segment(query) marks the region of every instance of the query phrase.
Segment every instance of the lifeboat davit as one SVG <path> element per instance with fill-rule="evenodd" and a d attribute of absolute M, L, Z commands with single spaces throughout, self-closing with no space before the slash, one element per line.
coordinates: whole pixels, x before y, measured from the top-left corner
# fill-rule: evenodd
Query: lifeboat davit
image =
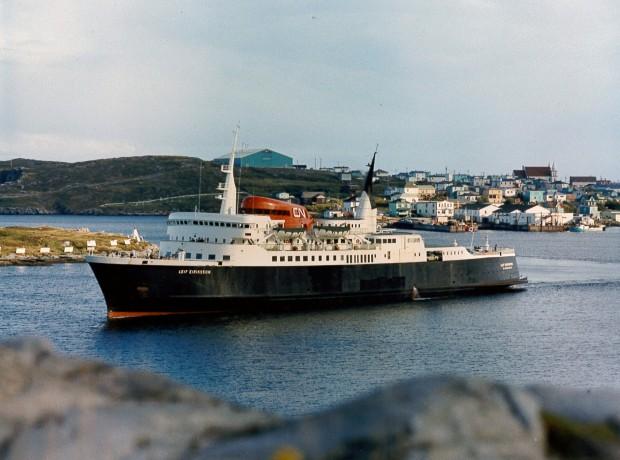
<path fill-rule="evenodd" d="M 284 220 L 284 228 L 303 228 L 307 230 L 311 229 L 313 225 L 313 219 L 310 215 L 305 207 L 287 202 L 275 199 L 257 196 L 248 196 L 242 202 L 240 208 L 240 213 L 251 214 L 266 215 L 270 216 L 272 220 Z"/>

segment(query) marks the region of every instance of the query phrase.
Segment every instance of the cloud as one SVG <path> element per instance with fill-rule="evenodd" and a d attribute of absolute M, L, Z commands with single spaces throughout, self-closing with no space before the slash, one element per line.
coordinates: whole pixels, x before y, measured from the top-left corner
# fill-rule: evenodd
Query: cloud
<path fill-rule="evenodd" d="M 14 152 L 22 152 L 20 157 L 59 161 L 84 161 L 90 159 L 132 156 L 146 154 L 143 150 L 130 143 L 121 141 L 102 141 L 95 139 L 78 138 L 73 136 L 68 137 L 47 133 L 22 133 L 10 139 L 0 139 L 0 159 L 5 160 L 15 158 Z"/>
<path fill-rule="evenodd" d="M 52 3 L 5 1 L 0 48 L 0 142 L 15 147 L 14 156 L 47 154 L 43 147 L 15 141 L 38 133 L 64 140 L 73 149 L 90 142 L 135 146 L 135 154 L 171 152 L 212 158 L 230 149 L 231 129 L 241 119 L 242 141 L 253 146 L 270 146 L 312 166 L 316 157 L 360 167 L 379 142 L 380 160 L 394 169 L 415 168 L 505 172 L 524 164 L 556 162 L 561 174 L 606 174 L 620 179 L 620 169 L 615 158 L 620 147 L 618 82 L 620 71 L 620 7 L 613 1 L 586 2 L 551 0 L 512 2 L 465 0 L 450 2 L 394 1 L 293 2 L 283 1 L 200 2 L 95 2 L 67 0 Z M 85 147 L 84 157 L 94 151 Z"/>

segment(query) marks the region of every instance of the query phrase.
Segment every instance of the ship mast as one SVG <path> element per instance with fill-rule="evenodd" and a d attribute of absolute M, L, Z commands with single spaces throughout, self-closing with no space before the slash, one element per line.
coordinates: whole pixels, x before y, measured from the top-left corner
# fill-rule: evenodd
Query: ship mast
<path fill-rule="evenodd" d="M 220 214 L 228 214 L 230 215 L 237 214 L 237 197 L 236 188 L 234 180 L 234 165 L 240 127 L 238 125 L 235 130 L 233 144 L 229 159 L 229 163 L 226 165 L 221 165 L 221 171 L 226 174 L 225 181 L 223 184 L 218 184 L 218 190 L 222 190 L 222 194 L 217 196 L 222 201 L 220 209 Z"/>

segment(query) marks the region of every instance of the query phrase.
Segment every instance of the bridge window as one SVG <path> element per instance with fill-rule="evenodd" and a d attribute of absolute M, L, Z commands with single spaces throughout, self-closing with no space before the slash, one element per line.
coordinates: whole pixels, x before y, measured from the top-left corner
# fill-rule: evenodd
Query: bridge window
<path fill-rule="evenodd" d="M 303 261 L 308 261 L 308 256 L 303 256 Z"/>
<path fill-rule="evenodd" d="M 326 261 L 329 261 L 330 260 L 330 256 L 328 255 L 326 255 Z"/>
<path fill-rule="evenodd" d="M 197 253 L 196 255 L 196 259 L 199 260 L 203 259 L 202 258 L 202 253 Z"/>
<path fill-rule="evenodd" d="M 215 254 L 209 254 L 208 256 L 208 260 L 215 260 Z"/>
<path fill-rule="evenodd" d="M 224 261 L 230 261 L 230 255 L 224 255 L 223 258 Z"/>
<path fill-rule="evenodd" d="M 313 256 L 315 255 L 311 256 L 311 261 L 314 262 L 315 260 L 315 256 Z"/>
<path fill-rule="evenodd" d="M 318 259 L 319 262 L 322 261 L 322 256 L 320 255 L 319 254 Z"/>
<path fill-rule="evenodd" d="M 277 256 L 272 256 L 272 262 L 277 262 Z"/>
<path fill-rule="evenodd" d="M 280 256 L 279 260 L 281 261 L 279 262 L 284 262 L 285 260 L 285 256 Z"/>
<path fill-rule="evenodd" d="M 288 261 L 291 262 L 293 261 L 293 257 L 292 256 L 288 256 Z"/>
<path fill-rule="evenodd" d="M 185 257 L 187 258 L 185 259 L 191 259 L 192 257 L 192 253 L 187 252 Z"/>
<path fill-rule="evenodd" d="M 295 261 L 300 261 L 300 256 L 295 256 Z"/>

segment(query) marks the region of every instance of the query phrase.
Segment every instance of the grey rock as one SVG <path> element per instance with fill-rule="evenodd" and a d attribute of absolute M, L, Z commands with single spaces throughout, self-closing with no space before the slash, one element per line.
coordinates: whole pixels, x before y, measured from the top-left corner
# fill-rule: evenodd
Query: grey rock
<path fill-rule="evenodd" d="M 102 363 L 69 358 L 57 355 L 46 341 L 28 339 L 0 343 L 0 457 L 10 459 L 105 459 L 138 458 L 160 459 L 180 458 L 198 446 L 208 445 L 223 437 L 252 432 L 277 424 L 277 418 L 256 411 L 243 409 L 152 374 L 118 369 Z"/>
<path fill-rule="evenodd" d="M 579 391 L 540 386 L 520 388 L 480 379 L 449 377 L 417 378 L 379 389 L 361 398 L 322 412 L 287 421 L 253 410 L 241 408 L 150 373 L 124 370 L 103 363 L 66 357 L 55 352 L 49 342 L 37 339 L 19 339 L 0 343 L 0 459 L 269 459 L 277 460 L 346 459 L 520 459 L 567 458 L 620 459 L 620 393 L 616 391 Z"/>
<path fill-rule="evenodd" d="M 411 380 L 379 390 L 363 398 L 317 415 L 290 422 L 285 426 L 252 436 L 211 445 L 198 452 L 193 458 L 244 459 L 277 458 L 282 451 L 289 458 L 318 459 L 339 459 L 362 458 L 400 459 L 409 458 L 432 459 L 544 459 L 545 436 L 535 400 L 524 391 L 476 379 L 464 379 L 445 377 L 435 377 Z"/>
<path fill-rule="evenodd" d="M 537 385 L 527 388 L 530 395 L 535 398 L 540 406 L 541 417 L 544 423 L 547 434 L 547 449 L 550 454 L 560 458 L 579 458 L 620 459 L 620 395 L 617 391 L 606 389 L 594 389 L 582 390 L 550 387 Z"/>

